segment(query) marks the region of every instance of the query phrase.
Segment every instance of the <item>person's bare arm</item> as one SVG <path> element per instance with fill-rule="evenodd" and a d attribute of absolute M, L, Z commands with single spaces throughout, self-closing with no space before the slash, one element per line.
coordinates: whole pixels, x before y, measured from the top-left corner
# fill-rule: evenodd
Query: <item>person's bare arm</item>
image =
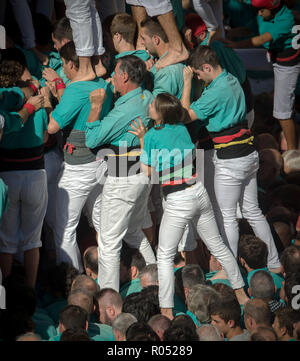
<path fill-rule="evenodd" d="M 34 96 L 30 97 L 26 103 L 31 105 L 34 107 L 34 111 L 36 111 L 43 107 L 44 105 L 44 97 L 41 95 L 36 95 L 38 96 Z M 22 124 L 25 124 L 30 116 L 30 114 L 27 108 L 25 107 L 22 108 L 22 109 L 18 111 L 18 115 L 19 114 L 21 118 Z"/>
<path fill-rule="evenodd" d="M 189 123 L 198 119 L 197 115 L 195 113 L 190 107 L 191 104 L 190 101 L 192 84 L 193 74 L 192 68 L 188 66 L 184 68 L 183 72 L 184 76 L 184 85 L 182 94 L 181 101 L 182 106 L 186 109 L 189 115 L 189 120 L 185 123 Z"/>
<path fill-rule="evenodd" d="M 258 47 L 268 42 L 272 41 L 272 37 L 270 33 L 266 32 L 264 34 L 247 39 L 239 41 L 232 41 L 225 39 L 221 39 L 223 43 L 225 43 L 227 47 L 236 48 L 247 48 Z"/>

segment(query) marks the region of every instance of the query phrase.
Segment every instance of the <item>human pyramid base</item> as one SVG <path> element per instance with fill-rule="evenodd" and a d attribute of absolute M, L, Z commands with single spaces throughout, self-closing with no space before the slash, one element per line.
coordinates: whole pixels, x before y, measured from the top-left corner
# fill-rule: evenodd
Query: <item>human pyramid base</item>
<path fill-rule="evenodd" d="M 300 3 L 296 0 L 210 0 L 63 0 L 9 0 L 0 11 L 0 160 L 0 337 L 3 341 L 249 341 L 300 341 L 300 80 L 300 47 L 296 28 L 300 22 Z"/>

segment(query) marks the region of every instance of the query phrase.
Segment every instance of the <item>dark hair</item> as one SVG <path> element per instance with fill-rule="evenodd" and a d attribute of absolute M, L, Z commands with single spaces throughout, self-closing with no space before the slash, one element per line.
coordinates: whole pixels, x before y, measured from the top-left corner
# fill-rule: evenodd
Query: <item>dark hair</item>
<path fill-rule="evenodd" d="M 275 317 L 277 317 L 278 321 L 280 327 L 285 327 L 289 336 L 293 337 L 293 325 L 296 311 L 294 310 L 290 307 L 283 307 L 275 311 Z"/>
<path fill-rule="evenodd" d="M 230 299 L 235 301 L 236 300 L 237 300 L 234 290 L 228 285 L 224 283 L 218 282 L 217 282 L 212 285 L 212 288 L 216 290 L 220 295 L 222 299 L 230 300 Z"/>
<path fill-rule="evenodd" d="M 52 26 L 51 22 L 47 16 L 41 13 L 33 13 L 32 17 L 32 21 L 35 33 L 35 39 L 36 43 L 43 46 L 43 45 L 47 45 L 51 42 Z"/>
<path fill-rule="evenodd" d="M 239 258 L 243 258 L 250 268 L 255 269 L 263 268 L 267 266 L 268 250 L 267 246 L 262 240 L 255 236 L 251 235 L 243 235 L 240 239 L 238 247 L 238 252 Z"/>
<path fill-rule="evenodd" d="M 241 309 L 238 301 L 237 300 L 229 299 L 223 299 L 219 300 L 213 300 L 209 305 L 209 312 L 210 316 L 215 315 L 217 315 L 227 323 L 231 320 L 233 320 L 235 324 L 235 327 L 240 326 L 241 318 Z"/>
<path fill-rule="evenodd" d="M 139 58 L 133 55 L 127 55 L 123 57 L 122 57 L 117 60 L 117 64 L 120 63 L 120 71 L 128 73 L 128 77 L 131 82 L 136 84 L 140 86 L 144 80 L 145 77 L 147 72 L 145 63 Z"/>
<path fill-rule="evenodd" d="M 89 268 L 94 274 L 98 274 L 98 253 L 96 252 L 95 254 L 95 248 L 97 251 L 97 249 L 96 245 L 95 247 L 89 247 L 85 253 L 83 257 L 83 260 L 86 268 Z"/>
<path fill-rule="evenodd" d="M 175 292 L 178 297 L 184 301 L 185 299 L 184 287 L 186 287 L 190 288 L 195 285 L 198 284 L 202 284 L 202 285 L 206 283 L 205 280 L 204 274 L 200 266 L 195 264 L 188 264 L 190 265 L 186 265 L 175 272 Z"/>
<path fill-rule="evenodd" d="M 129 326 L 126 332 L 126 341 L 160 341 L 159 337 L 158 336 L 147 323 L 143 322 L 135 322 Z"/>
<path fill-rule="evenodd" d="M 151 317 L 155 315 L 160 313 L 160 309 L 158 305 L 154 303 L 151 299 L 149 299 L 145 298 L 141 293 L 136 292 L 129 295 L 125 298 L 123 303 L 122 312 L 126 313 L 130 313 L 135 316 L 138 321 L 147 323 Z"/>
<path fill-rule="evenodd" d="M 272 327 L 267 327 L 261 326 L 257 328 L 256 329 L 251 335 L 250 340 L 253 341 L 278 341 L 278 338 L 276 333 Z"/>
<path fill-rule="evenodd" d="M 60 323 L 64 326 L 65 329 L 80 329 L 85 330 L 86 326 L 86 322 L 88 321 L 88 313 L 82 308 L 78 306 L 74 305 L 67 305 L 67 306 L 63 308 L 59 314 L 59 319 Z"/>
<path fill-rule="evenodd" d="M 67 62 L 72 61 L 77 69 L 79 69 L 79 58 L 77 54 L 76 53 L 75 43 L 72 41 L 71 41 L 62 46 L 62 47 L 59 52 L 61 57 L 62 58 Z"/>
<path fill-rule="evenodd" d="M 194 68 L 197 69 L 201 70 L 203 65 L 207 64 L 211 65 L 214 69 L 218 67 L 220 65 L 219 60 L 217 54 L 211 47 L 204 45 L 198 45 L 191 53 L 189 58 L 188 61 L 188 65 L 189 65 Z"/>
<path fill-rule="evenodd" d="M 64 17 L 57 21 L 56 21 L 53 27 L 53 34 L 54 38 L 60 41 L 64 38 L 69 40 L 71 41 L 73 40 L 72 27 L 71 29 L 70 20 L 66 17 Z"/>
<path fill-rule="evenodd" d="M 96 293 L 95 298 L 98 302 L 103 303 L 103 298 L 106 297 L 106 301 L 105 305 L 109 304 L 111 306 L 116 306 L 122 308 L 123 301 L 121 295 L 115 290 L 111 288 L 104 288 L 102 289 Z"/>
<path fill-rule="evenodd" d="M 121 250 L 120 260 L 124 266 L 129 270 L 131 266 L 135 266 L 140 272 L 146 265 L 146 263 L 144 259 L 144 258 L 138 249 L 131 248 L 129 247 L 124 243 Z"/>
<path fill-rule="evenodd" d="M 140 25 L 141 27 L 146 29 L 147 35 L 151 37 L 151 38 L 155 35 L 160 37 L 165 43 L 168 43 L 169 41 L 167 36 L 165 32 L 159 22 L 152 19 L 152 18 L 148 18 L 144 20 L 143 20 Z"/>
<path fill-rule="evenodd" d="M 61 335 L 60 341 L 69 341 L 73 342 L 84 341 L 92 341 L 85 330 L 79 329 L 73 329 L 69 328 L 71 329 L 66 329 Z"/>
<path fill-rule="evenodd" d="M 114 16 L 110 26 L 110 30 L 112 38 L 116 33 L 119 33 L 123 37 L 125 41 L 131 44 L 134 44 L 137 33 L 137 25 L 135 21 L 132 16 L 126 13 L 119 13 Z"/>
<path fill-rule="evenodd" d="M 282 264 L 285 273 L 300 273 L 300 247 L 292 245 L 284 249 L 284 250 L 281 255 L 280 260 L 281 264 Z"/>
<path fill-rule="evenodd" d="M 155 102 L 155 108 L 158 114 L 161 116 L 162 120 L 161 125 L 158 129 L 162 128 L 164 124 L 173 124 L 184 123 L 188 115 L 188 114 L 185 108 L 183 108 L 178 98 L 168 93 L 161 93 L 156 96 Z"/>
<path fill-rule="evenodd" d="M 22 64 L 15 60 L 2 60 L 0 63 L 0 87 L 4 88 L 8 88 L 16 86 L 18 81 L 19 81 L 24 72 L 24 68 Z"/>
<path fill-rule="evenodd" d="M 180 264 L 180 263 L 185 261 L 180 252 L 177 252 L 174 258 L 174 265 L 176 265 Z"/>
<path fill-rule="evenodd" d="M 142 289 L 141 293 L 140 293 L 142 298 L 144 298 L 152 302 L 158 307 L 159 307 L 159 300 L 158 293 L 159 287 L 156 285 L 151 285 Z"/>
<path fill-rule="evenodd" d="M 165 330 L 163 337 L 164 342 L 165 341 L 199 341 L 199 338 L 196 331 L 196 327 L 194 323 L 190 317 L 186 315 L 179 315 L 174 318 L 171 322 L 169 328 Z"/>
<path fill-rule="evenodd" d="M 272 300 L 274 296 L 275 292 L 275 287 L 274 283 L 273 278 L 270 273 L 267 272 L 267 271 L 262 270 L 255 272 L 255 273 L 251 278 L 249 286 L 251 291 L 251 295 L 255 298 L 259 298 L 267 300 Z"/>

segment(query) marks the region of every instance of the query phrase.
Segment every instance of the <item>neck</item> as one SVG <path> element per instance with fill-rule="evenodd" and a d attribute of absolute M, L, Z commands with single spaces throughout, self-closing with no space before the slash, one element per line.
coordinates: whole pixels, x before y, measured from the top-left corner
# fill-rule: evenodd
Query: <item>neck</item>
<path fill-rule="evenodd" d="M 286 334 L 280 338 L 280 341 L 288 341 L 294 337 L 287 335 L 289 334 Z"/>
<path fill-rule="evenodd" d="M 121 95 L 122 96 L 123 96 L 132 91 L 138 88 L 139 86 L 139 85 L 129 82 L 127 82 L 123 89 L 119 91 Z"/>
<path fill-rule="evenodd" d="M 223 71 L 224 70 L 220 67 L 222 66 L 218 66 L 216 69 L 213 69 L 212 76 L 211 74 L 212 78 L 211 82 L 212 81 L 218 77 Z"/>
<path fill-rule="evenodd" d="M 121 42 L 118 47 L 118 49 L 116 49 L 119 54 L 125 52 L 129 51 L 133 51 L 136 50 L 133 45 L 134 44 L 132 44 L 125 42 Z"/>
<path fill-rule="evenodd" d="M 231 328 L 229 331 L 226 335 L 226 338 L 229 340 L 234 337 L 238 335 L 243 334 L 243 330 L 238 326 L 239 327 Z"/>
<path fill-rule="evenodd" d="M 158 57 L 160 57 L 164 55 L 169 49 L 169 44 L 167 43 L 161 42 L 159 46 L 157 46 L 157 53 Z"/>

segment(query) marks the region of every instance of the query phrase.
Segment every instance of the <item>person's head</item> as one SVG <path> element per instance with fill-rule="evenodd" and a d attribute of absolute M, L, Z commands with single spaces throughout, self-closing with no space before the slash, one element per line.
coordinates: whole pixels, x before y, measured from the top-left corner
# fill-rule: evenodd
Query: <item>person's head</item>
<path fill-rule="evenodd" d="M 164 341 L 174 341 L 178 342 L 183 341 L 199 341 L 199 339 L 196 331 L 196 327 L 192 319 L 187 315 L 177 315 L 171 322 L 170 327 L 165 330 L 163 338 Z"/>
<path fill-rule="evenodd" d="M 79 58 L 77 54 L 76 53 L 75 44 L 73 41 L 69 41 L 71 42 L 68 42 L 60 48 L 60 55 L 62 59 L 63 63 L 63 71 L 67 78 L 71 80 L 75 77 L 78 71 L 79 67 Z"/>
<path fill-rule="evenodd" d="M 154 120 L 156 124 L 160 124 L 159 130 L 162 128 L 164 124 L 168 124 L 172 125 L 179 124 L 183 123 L 187 116 L 187 112 L 182 106 L 178 98 L 168 93 L 162 93 L 157 95 L 157 96 L 149 106 L 149 116 Z"/>
<path fill-rule="evenodd" d="M 272 300 L 273 299 L 276 292 L 276 287 L 274 283 L 273 278 L 269 272 L 262 270 L 255 272 L 253 276 L 251 278 L 249 288 L 249 295 L 253 297 L 254 298 L 259 298 L 264 300 L 268 302 Z"/>
<path fill-rule="evenodd" d="M 98 284 L 90 277 L 86 275 L 82 274 L 80 275 L 78 275 L 74 280 L 71 287 L 71 292 L 78 289 L 82 289 L 90 293 L 94 296 L 100 289 Z"/>
<path fill-rule="evenodd" d="M 150 341 L 155 342 L 160 341 L 159 337 L 157 335 L 147 323 L 141 322 L 135 322 L 129 326 L 126 332 L 126 341 Z"/>
<path fill-rule="evenodd" d="M 67 43 L 74 40 L 73 39 L 72 28 L 71 29 L 70 21 L 67 17 L 63 17 L 55 23 L 53 27 L 52 40 L 54 44 L 54 48 L 58 51 Z"/>
<path fill-rule="evenodd" d="M 288 221 L 282 220 L 284 221 L 278 221 L 272 222 L 274 229 L 280 239 L 281 242 L 284 249 L 285 249 L 291 245 L 291 242 L 295 233 L 294 231 L 294 227 L 292 223 Z"/>
<path fill-rule="evenodd" d="M 86 249 L 83 255 L 83 262 L 86 274 L 95 280 L 98 276 L 98 248 L 95 246 L 91 246 Z"/>
<path fill-rule="evenodd" d="M 114 16 L 110 26 L 110 30 L 113 41 L 114 46 L 117 52 L 121 51 L 120 50 L 120 45 L 124 43 L 134 46 L 136 39 L 137 25 L 135 21 L 132 16 L 126 13 L 119 13 Z"/>
<path fill-rule="evenodd" d="M 190 289 L 194 286 L 199 284 L 204 285 L 205 283 L 205 279 L 203 271 L 199 265 L 193 264 L 189 264 L 187 265 L 186 265 L 180 269 L 175 273 L 175 291 L 178 296 L 183 300 L 186 300 L 188 296 L 189 292 Z"/>
<path fill-rule="evenodd" d="M 194 72 L 199 80 L 203 80 L 205 83 L 209 83 L 214 80 L 217 75 L 222 71 L 217 54 L 213 49 L 207 46 L 198 45 L 191 53 L 188 62 Z"/>
<path fill-rule="evenodd" d="M 238 255 L 241 265 L 247 269 L 247 271 L 255 269 L 263 268 L 267 267 L 268 249 L 266 244 L 262 240 L 257 237 L 253 235 L 244 235 L 239 239 L 238 250 Z"/>
<path fill-rule="evenodd" d="M 0 87 L 3 88 L 8 88 L 17 86 L 17 84 L 20 80 L 23 74 L 25 69 L 23 65 L 16 60 L 1 59 L 0 64 Z"/>
<path fill-rule="evenodd" d="M 194 13 L 188 13 L 185 17 L 185 24 L 188 29 L 189 29 L 185 34 L 187 40 L 194 45 L 196 45 L 202 43 L 205 39 L 207 35 L 207 27 L 205 23 L 199 15 Z"/>
<path fill-rule="evenodd" d="M 300 273 L 300 247 L 292 245 L 286 248 L 285 248 L 280 257 L 280 262 L 282 267 L 282 271 L 283 275 L 284 275 L 288 273 Z"/>
<path fill-rule="evenodd" d="M 139 58 L 133 55 L 128 55 L 118 59 L 113 77 L 113 81 L 114 85 L 116 91 L 123 95 L 132 90 L 135 89 L 141 85 L 145 77 L 147 72 L 145 63 Z"/>
<path fill-rule="evenodd" d="M 295 311 L 292 308 L 288 307 L 283 307 L 275 311 L 275 316 L 274 321 L 272 326 L 277 335 L 278 339 L 281 341 L 286 341 L 292 338 L 293 338 L 293 333 L 294 327 L 293 329 Z"/>
<path fill-rule="evenodd" d="M 140 274 L 139 278 L 140 276 L 141 287 L 144 288 L 145 288 L 152 285 L 158 285 L 158 275 L 157 264 L 148 264 L 150 265 L 146 265 L 141 271 Z"/>
<path fill-rule="evenodd" d="M 251 299 L 245 304 L 244 309 L 244 323 L 249 333 L 253 332 L 258 326 L 265 326 L 270 327 L 271 325 L 271 312 L 268 304 L 266 301 L 256 298 L 258 299 Z"/>
<path fill-rule="evenodd" d="M 159 22 L 154 20 L 148 17 L 147 19 L 141 22 L 140 34 L 141 40 L 141 44 L 149 51 L 151 55 L 159 56 L 160 51 L 158 50 L 162 47 L 168 47 L 168 38 L 162 27 Z"/>
<path fill-rule="evenodd" d="M 236 297 L 235 291 L 228 285 L 224 283 L 220 282 L 215 282 L 211 287 L 216 291 L 217 291 L 222 299 L 225 299 L 230 300 L 230 299 L 234 300 L 238 299 Z"/>
<path fill-rule="evenodd" d="M 296 149 L 295 150 L 291 150 L 285 151 L 282 155 L 282 156 L 284 163 L 284 173 L 287 174 L 295 172 L 298 172 L 300 169 L 300 150 Z"/>
<path fill-rule="evenodd" d="M 268 20 L 272 18 L 274 11 L 280 6 L 281 2 L 281 0 L 251 0 L 251 5 L 258 11 L 258 15 L 262 17 L 264 20 Z"/>
<path fill-rule="evenodd" d="M 224 339 L 221 334 L 217 327 L 211 324 L 207 324 L 200 326 L 196 331 L 199 337 L 199 341 L 224 341 Z"/>
<path fill-rule="evenodd" d="M 256 136 L 256 146 L 258 151 L 260 151 L 264 149 L 272 149 L 279 150 L 279 145 L 275 138 L 272 134 L 268 133 L 261 133 Z"/>
<path fill-rule="evenodd" d="M 281 170 L 283 166 L 283 160 L 281 155 L 279 151 L 275 149 L 263 149 L 259 151 L 259 164 L 260 164 L 257 176 L 258 177 L 258 181 L 262 186 L 267 187 L 273 183 L 279 175 Z"/>
<path fill-rule="evenodd" d="M 75 305 L 67 305 L 67 306 L 63 308 L 59 315 L 59 329 L 61 333 L 65 330 L 68 329 L 76 329 L 87 330 L 88 326 L 88 313 L 84 309 L 79 306 Z"/>
<path fill-rule="evenodd" d="M 134 249 L 129 247 L 125 244 L 124 244 L 121 250 L 120 263 L 120 284 L 122 285 L 130 281 L 138 278 L 141 271 L 146 265 L 144 258 L 138 249 Z"/>
<path fill-rule="evenodd" d="M 158 308 L 159 306 L 159 298 L 158 294 L 159 290 L 159 286 L 157 285 L 151 285 L 142 289 L 140 293 L 141 295 L 141 296 L 155 304 Z"/>
<path fill-rule="evenodd" d="M 129 313 L 120 313 L 114 320 L 112 323 L 112 330 L 116 341 L 125 341 L 126 339 L 126 332 L 127 330 L 132 324 L 137 322 L 137 321 L 136 317 Z"/>
<path fill-rule="evenodd" d="M 210 304 L 218 299 L 219 299 L 219 293 L 210 286 L 200 284 L 196 284 L 196 285 L 190 288 L 189 293 L 187 297 L 187 306 L 190 312 L 192 312 L 200 323 L 208 323 L 211 321 L 210 308 Z"/>
<path fill-rule="evenodd" d="M 129 313 L 133 314 L 137 319 L 139 322 L 143 322 L 147 323 L 151 317 L 155 315 L 160 313 L 160 309 L 158 305 L 153 302 L 152 299 L 147 298 L 140 293 L 135 292 L 127 296 L 126 297 L 123 302 L 122 312 Z"/>
<path fill-rule="evenodd" d="M 26 333 L 17 337 L 16 340 L 17 341 L 42 341 L 42 340 L 41 336 L 37 334 L 32 332 L 27 332 L 29 333 Z"/>
<path fill-rule="evenodd" d="M 276 333 L 272 327 L 258 326 L 255 330 L 251 335 L 250 337 L 250 341 L 278 341 L 278 337 L 277 337 Z"/>
<path fill-rule="evenodd" d="M 227 338 L 233 330 L 240 328 L 241 316 L 241 311 L 240 306 L 237 300 L 215 299 L 210 303 L 209 308 L 209 312 L 211 320 L 211 324 L 217 327 L 222 334 Z"/>
<path fill-rule="evenodd" d="M 161 314 L 157 314 L 150 318 L 149 322 L 148 320 L 148 325 L 154 330 L 162 342 L 165 330 L 168 329 L 171 323 L 171 320 L 167 317 Z"/>
<path fill-rule="evenodd" d="M 88 335 L 87 331 L 82 329 L 67 329 L 63 331 L 60 338 L 60 341 L 64 342 L 69 341 L 73 342 L 84 341 L 92 341 L 92 340 Z"/>
<path fill-rule="evenodd" d="M 98 303 L 99 312 L 100 316 L 99 322 L 104 324 L 111 325 L 116 318 L 122 311 L 122 305 L 123 303 L 121 295 L 113 289 L 109 288 L 104 288 L 97 293 L 95 297 Z"/>
<path fill-rule="evenodd" d="M 86 311 L 88 315 L 89 318 L 90 316 L 94 310 L 94 308 L 93 295 L 87 291 L 83 289 L 77 289 L 75 290 L 70 292 L 69 296 L 68 297 L 68 305 L 75 305 L 80 307 Z"/>

